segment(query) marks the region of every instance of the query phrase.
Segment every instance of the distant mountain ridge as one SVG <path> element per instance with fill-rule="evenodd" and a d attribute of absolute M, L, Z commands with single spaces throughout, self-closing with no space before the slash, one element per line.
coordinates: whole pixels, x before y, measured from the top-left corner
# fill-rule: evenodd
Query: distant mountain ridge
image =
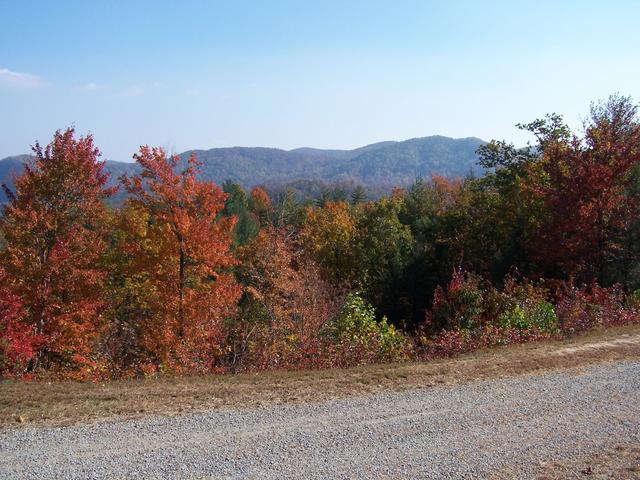
<path fill-rule="evenodd" d="M 306 180 L 323 182 L 328 184 L 339 183 L 360 184 L 379 191 L 409 184 L 418 177 L 429 177 L 434 174 L 450 177 L 462 177 L 471 173 L 478 174 L 482 171 L 477 162 L 476 150 L 484 141 L 475 137 L 457 139 L 441 136 L 431 136 L 401 141 L 385 141 L 350 150 L 320 149 L 306 147 L 289 150 L 260 147 L 241 147 L 215 148 L 207 150 L 189 150 L 178 155 L 185 161 L 193 152 L 201 163 L 201 178 L 214 181 L 219 184 L 227 180 L 235 181 L 245 187 L 260 185 L 280 185 Z M 0 183 L 11 184 L 12 174 L 19 173 L 30 155 L 18 155 L 0 160 Z M 108 160 L 105 167 L 111 174 L 111 182 L 116 182 L 119 175 L 137 173 L 137 164 Z M 0 202 L 6 200 L 3 191 L 0 195 Z"/>

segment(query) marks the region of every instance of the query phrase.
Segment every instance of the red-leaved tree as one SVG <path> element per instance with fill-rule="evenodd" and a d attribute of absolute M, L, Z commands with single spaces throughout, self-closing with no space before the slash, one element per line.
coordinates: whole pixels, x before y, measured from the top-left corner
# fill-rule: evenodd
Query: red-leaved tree
<path fill-rule="evenodd" d="M 575 137 L 571 140 L 550 142 L 545 148 L 541 164 L 542 172 L 530 177 L 536 181 L 530 184 L 530 188 L 543 202 L 547 209 L 547 224 L 540 227 L 538 241 L 534 246 L 533 254 L 546 269 L 547 275 L 567 277 L 573 275 L 584 281 L 590 282 L 596 279 L 605 280 L 608 271 L 624 253 L 623 237 L 625 232 L 633 222 L 637 221 L 640 198 L 634 186 L 637 181 L 635 173 L 640 165 L 640 124 L 637 117 L 637 109 L 627 97 L 612 96 L 608 102 L 593 108 L 590 122 L 587 126 L 584 140 Z"/>
<path fill-rule="evenodd" d="M 104 163 L 98 161 L 99 153 L 90 135 L 76 139 L 73 128 L 56 132 L 51 143 L 44 148 L 37 144 L 33 149 L 35 156 L 25 167 L 24 172 L 15 178 L 15 192 L 4 187 L 10 202 L 4 206 L 0 226 L 7 246 L 0 254 L 0 261 L 6 273 L 5 285 L 24 305 L 24 322 L 42 342 L 29 365 L 30 371 L 42 367 L 69 375 L 84 377 L 89 376 L 94 365 L 93 350 L 104 306 L 103 283 L 104 273 L 100 265 L 101 256 L 105 249 L 103 226 L 107 214 L 103 201 L 115 191 L 106 185 L 108 176 L 103 170 Z"/>

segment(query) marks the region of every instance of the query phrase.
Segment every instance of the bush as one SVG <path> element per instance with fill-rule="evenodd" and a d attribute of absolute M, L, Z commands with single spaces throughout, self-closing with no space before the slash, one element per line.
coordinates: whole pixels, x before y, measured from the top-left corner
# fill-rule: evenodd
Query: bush
<path fill-rule="evenodd" d="M 640 290 L 635 290 L 631 292 L 627 295 L 627 296 L 625 304 L 629 309 L 640 310 Z"/>
<path fill-rule="evenodd" d="M 329 325 L 327 329 L 333 340 L 343 347 L 342 351 L 358 352 L 360 357 L 374 356 L 378 359 L 390 361 L 398 360 L 404 357 L 407 351 L 408 343 L 404 335 L 400 332 L 383 317 L 380 321 L 376 321 L 376 312 L 374 307 L 366 303 L 358 293 L 349 293 L 346 298 L 341 311 Z"/>
<path fill-rule="evenodd" d="M 504 328 L 490 324 L 486 324 L 474 331 L 460 329 L 444 331 L 432 338 L 418 337 L 418 345 L 422 358 L 427 359 L 452 356 L 481 349 L 540 340 L 550 338 L 552 334 L 542 332 L 535 329 L 520 330 L 513 328 Z"/>
<path fill-rule="evenodd" d="M 551 333 L 558 331 L 558 318 L 552 304 L 544 300 L 543 301 L 538 302 L 532 312 L 532 323 L 540 332 Z"/>
<path fill-rule="evenodd" d="M 454 274 L 446 292 L 441 289 L 437 292 L 432 311 L 428 313 L 426 325 L 419 331 L 416 340 L 417 346 L 425 358 L 447 356 L 489 347 L 549 338 L 558 332 L 558 319 L 554 307 L 547 299 L 550 293 L 542 286 L 527 282 L 519 282 L 512 276 L 507 277 L 502 291 L 492 287 L 483 290 L 477 277 L 470 275 L 463 275 L 459 269 Z M 437 319 L 441 319 L 442 328 L 436 329 Z"/>
<path fill-rule="evenodd" d="M 498 319 L 499 325 L 504 328 L 514 328 L 520 330 L 525 330 L 530 328 L 531 324 L 530 320 L 526 315 L 524 311 L 520 306 L 521 305 L 517 305 L 510 310 L 503 312 Z"/>
<path fill-rule="evenodd" d="M 562 294 L 557 306 L 560 327 L 563 333 L 568 334 L 578 333 L 593 328 L 636 323 L 640 323 L 640 315 L 638 309 L 633 303 L 633 293 L 630 302 L 629 298 L 625 299 L 622 289 L 616 285 L 607 289 L 594 283 L 589 287 L 583 286 L 579 288 L 575 287 L 568 288 L 566 292 Z"/>
<path fill-rule="evenodd" d="M 432 309 L 427 315 L 427 323 L 433 333 L 443 330 L 472 329 L 480 324 L 480 317 L 483 312 L 483 292 L 480 286 L 480 281 L 477 276 L 466 273 L 461 269 L 455 269 L 445 292 L 440 286 L 435 290 Z"/>
<path fill-rule="evenodd" d="M 511 309 L 504 312 L 498 317 L 498 324 L 503 328 L 508 329 L 525 330 L 536 329 L 541 332 L 546 333 L 552 333 L 557 330 L 557 317 L 553 305 L 543 299 L 533 305 L 527 304 L 523 305 L 517 304 Z"/>

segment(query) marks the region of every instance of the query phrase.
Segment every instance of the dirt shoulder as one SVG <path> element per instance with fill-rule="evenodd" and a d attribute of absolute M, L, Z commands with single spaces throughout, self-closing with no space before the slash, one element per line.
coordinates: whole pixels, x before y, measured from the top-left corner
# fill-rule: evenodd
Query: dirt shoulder
<path fill-rule="evenodd" d="M 504 347 L 463 355 L 453 359 L 368 366 L 348 369 L 288 372 L 264 372 L 256 374 L 227 375 L 116 381 L 99 384 L 72 382 L 23 382 L 7 381 L 0 384 L 0 428 L 16 428 L 39 425 L 68 425 L 117 417 L 138 417 L 151 414 L 170 415 L 221 408 L 246 408 L 280 404 L 319 401 L 386 390 L 399 391 L 418 388 L 427 388 L 443 384 L 456 384 L 481 379 L 498 378 L 580 367 L 611 361 L 640 358 L 640 326 L 630 326 L 594 332 L 564 341 L 544 342 Z"/>

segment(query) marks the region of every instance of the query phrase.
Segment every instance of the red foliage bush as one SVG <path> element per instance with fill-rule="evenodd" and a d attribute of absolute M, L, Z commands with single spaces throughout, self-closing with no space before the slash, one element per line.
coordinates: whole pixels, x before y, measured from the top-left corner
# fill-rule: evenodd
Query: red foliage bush
<path fill-rule="evenodd" d="M 464 353 L 497 346 L 530 342 L 553 338 L 551 333 L 542 333 L 533 329 L 528 330 L 510 329 L 488 324 L 475 331 L 460 329 L 444 331 L 432 339 L 418 338 L 420 356 L 425 359 L 444 357 L 449 357 Z"/>
<path fill-rule="evenodd" d="M 625 299 L 623 290 L 618 285 L 608 288 L 601 287 L 596 282 L 589 286 L 571 287 L 562 292 L 556 306 L 556 310 L 559 318 L 560 328 L 564 334 L 572 334 L 582 332 L 593 328 L 622 325 L 627 324 L 640 323 L 640 312 L 632 306 L 625 306 Z"/>
<path fill-rule="evenodd" d="M 427 314 L 424 327 L 433 333 L 443 330 L 448 330 L 462 328 L 471 328 L 479 323 L 482 312 L 482 300 L 483 292 L 480 285 L 480 279 L 475 275 L 465 272 L 459 268 L 455 268 L 446 290 L 439 286 L 435 289 L 432 309 Z"/>

